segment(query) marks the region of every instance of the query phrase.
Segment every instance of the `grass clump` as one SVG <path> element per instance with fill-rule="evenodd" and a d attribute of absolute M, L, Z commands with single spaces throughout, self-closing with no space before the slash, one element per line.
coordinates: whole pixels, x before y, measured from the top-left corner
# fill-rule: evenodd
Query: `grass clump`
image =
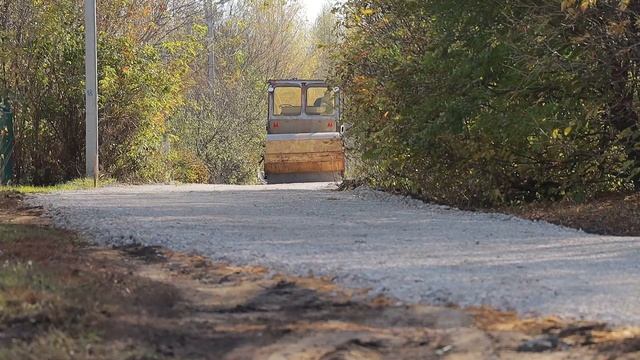
<path fill-rule="evenodd" d="M 46 229 L 27 225 L 17 224 L 0 224 L 0 242 L 10 243 L 26 237 L 35 238 L 39 239 L 48 237 L 50 232 Z"/>
<path fill-rule="evenodd" d="M 52 281 L 43 272 L 35 270 L 31 262 L 13 262 L 5 261 L 0 267 L 0 320 L 3 324 L 7 322 L 12 323 L 23 321 L 30 321 L 35 322 L 37 319 L 49 317 L 57 308 L 61 307 L 61 300 Z"/>
<path fill-rule="evenodd" d="M 74 180 L 65 183 L 48 186 L 35 186 L 27 185 L 5 186 L 0 186 L 0 191 L 13 191 L 26 194 L 35 193 L 47 193 L 63 191 L 88 190 L 94 188 L 94 180 L 91 178 L 82 178 Z M 116 180 L 110 179 L 101 179 L 98 183 L 98 187 L 102 187 L 114 184 Z"/>
<path fill-rule="evenodd" d="M 42 355 L 46 353 L 46 359 L 57 360 L 91 359 L 104 360 L 110 359 L 145 360 L 158 360 L 166 358 L 157 354 L 146 346 L 129 342 L 105 342 L 98 336 L 94 334 L 88 334 L 78 337 L 70 335 L 62 331 L 53 329 L 37 336 L 31 342 L 16 342 L 5 348 L 0 350 L 0 360 L 11 360 L 15 359 L 36 360 L 43 359 Z"/>

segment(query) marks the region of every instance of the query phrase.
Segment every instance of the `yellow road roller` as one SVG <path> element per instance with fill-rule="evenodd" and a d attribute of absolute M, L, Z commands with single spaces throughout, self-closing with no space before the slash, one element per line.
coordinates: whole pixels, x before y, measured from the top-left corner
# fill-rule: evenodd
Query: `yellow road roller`
<path fill-rule="evenodd" d="M 318 181 L 341 181 L 345 168 L 345 154 L 340 121 L 340 92 L 338 88 L 330 88 L 323 80 L 294 80 L 270 80 L 268 86 L 268 118 L 266 147 L 264 157 L 264 168 L 265 180 L 269 183 L 311 182 Z"/>

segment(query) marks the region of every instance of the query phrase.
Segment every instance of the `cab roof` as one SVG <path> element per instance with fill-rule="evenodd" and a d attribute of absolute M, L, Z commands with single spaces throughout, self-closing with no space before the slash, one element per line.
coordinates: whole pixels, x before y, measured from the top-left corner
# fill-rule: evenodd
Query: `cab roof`
<path fill-rule="evenodd" d="M 271 85 L 305 85 L 309 84 L 316 85 L 324 85 L 326 86 L 327 84 L 325 80 L 313 79 L 297 79 L 293 78 L 295 79 L 274 79 L 267 81 Z"/>

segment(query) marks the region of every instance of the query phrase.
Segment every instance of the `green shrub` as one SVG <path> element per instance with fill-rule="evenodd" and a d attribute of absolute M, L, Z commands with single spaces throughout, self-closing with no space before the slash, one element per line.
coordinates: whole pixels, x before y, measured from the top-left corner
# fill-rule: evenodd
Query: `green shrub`
<path fill-rule="evenodd" d="M 333 80 L 343 86 L 346 97 L 344 121 L 354 125 L 349 134 L 357 153 L 362 154 L 364 175 L 374 186 L 416 194 L 435 201 L 463 206 L 487 206 L 512 202 L 567 198 L 582 200 L 601 192 L 629 190 L 638 182 L 640 165 L 637 112 L 634 91 L 633 65 L 640 60 L 626 56 L 633 43 L 605 38 L 614 22 L 637 13 L 615 10 L 620 2 L 604 1 L 584 13 L 563 13 L 557 0 L 549 0 L 534 4 L 507 1 L 493 2 L 410 1 L 390 0 L 349 0 L 341 8 L 347 35 L 340 49 L 339 62 Z M 576 37 L 588 38 L 591 33 L 603 38 L 586 43 Z M 620 64 L 625 64 L 621 75 L 614 72 Z M 623 83 L 622 90 L 610 85 Z"/>
<path fill-rule="evenodd" d="M 206 164 L 192 152 L 188 150 L 178 150 L 173 152 L 171 157 L 172 165 L 172 179 L 184 183 L 206 183 L 209 179 L 209 173 Z"/>

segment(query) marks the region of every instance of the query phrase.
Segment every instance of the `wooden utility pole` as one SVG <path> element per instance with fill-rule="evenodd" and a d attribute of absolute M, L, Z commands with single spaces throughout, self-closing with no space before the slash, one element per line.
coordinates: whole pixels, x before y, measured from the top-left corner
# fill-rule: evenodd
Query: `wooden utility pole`
<path fill-rule="evenodd" d="M 96 0 L 85 0 L 85 59 L 86 81 L 86 176 L 92 178 L 96 187 L 99 174 L 98 151 L 98 104 L 97 71 L 97 41 L 96 18 Z"/>

